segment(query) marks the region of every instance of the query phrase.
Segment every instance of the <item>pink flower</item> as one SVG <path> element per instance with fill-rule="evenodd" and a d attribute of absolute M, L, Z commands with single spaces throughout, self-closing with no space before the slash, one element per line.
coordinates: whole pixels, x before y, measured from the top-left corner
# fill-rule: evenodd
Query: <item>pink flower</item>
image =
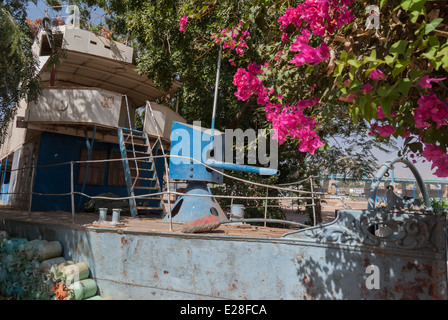
<path fill-rule="evenodd" d="M 322 42 L 319 47 L 314 48 L 306 44 L 301 43 L 297 44 L 298 40 L 296 42 L 297 46 L 294 48 L 300 48 L 299 54 L 295 56 L 290 62 L 291 63 L 300 66 L 305 63 L 317 64 L 321 62 L 329 59 L 329 50 L 325 42 Z"/>
<path fill-rule="evenodd" d="M 370 94 L 370 93 L 372 89 L 372 85 L 370 84 L 364 84 L 362 89 L 361 91 L 365 94 Z"/>
<path fill-rule="evenodd" d="M 273 129 L 275 130 L 275 138 L 281 145 L 288 136 L 300 140 L 299 149 L 302 152 L 308 152 L 313 155 L 318 148 L 323 144 L 319 137 L 314 129 L 316 123 L 315 119 L 310 118 L 304 115 L 305 108 L 313 107 L 318 101 L 318 99 L 313 100 L 305 99 L 306 100 L 301 100 L 295 105 L 287 105 L 282 106 L 281 102 L 275 103 L 268 102 L 266 105 L 266 114 L 267 120 L 272 122 Z"/>
<path fill-rule="evenodd" d="M 436 168 L 438 169 L 433 173 L 439 177 L 448 177 L 448 154 L 442 150 L 440 146 L 432 144 L 425 143 L 425 147 L 422 153 L 421 153 L 423 157 L 427 160 L 432 163 L 431 169 L 433 170 Z"/>
<path fill-rule="evenodd" d="M 409 137 L 410 135 L 410 130 L 408 129 L 406 129 L 403 135 L 404 140 L 405 139 Z"/>
<path fill-rule="evenodd" d="M 185 16 L 184 14 L 180 20 L 180 24 L 179 31 L 186 32 L 186 24 L 188 23 L 188 19 L 186 15 Z"/>
<path fill-rule="evenodd" d="M 388 137 L 392 135 L 396 131 L 395 128 L 390 125 L 387 125 L 383 126 L 378 126 L 376 129 L 378 133 L 381 137 Z"/>
<path fill-rule="evenodd" d="M 353 93 L 351 94 L 346 94 L 339 97 L 338 100 L 347 102 L 352 103 L 356 96 L 357 95 Z"/>
<path fill-rule="evenodd" d="M 368 134 L 368 135 L 373 136 L 375 135 L 375 131 L 378 126 L 377 124 L 372 124 L 370 125 L 371 129 L 371 130 Z"/>
<path fill-rule="evenodd" d="M 375 135 L 375 131 L 382 137 L 388 137 L 392 135 L 396 131 L 395 128 L 390 125 L 378 126 L 378 124 L 374 123 L 376 124 L 371 124 L 371 130 L 368 134 L 371 136 L 373 136 Z"/>
<path fill-rule="evenodd" d="M 375 68 L 370 72 L 369 76 L 372 80 L 385 79 L 387 78 L 381 70 Z"/>
<path fill-rule="evenodd" d="M 383 111 L 381 106 L 378 106 L 377 117 L 378 120 L 386 118 L 386 116 L 384 112 Z M 391 118 L 392 118 L 396 117 L 396 113 L 393 111 L 391 111 Z"/>
<path fill-rule="evenodd" d="M 436 123 L 436 128 L 438 129 L 442 126 L 448 125 L 447 121 L 448 117 L 448 104 L 438 99 L 434 92 L 429 93 L 431 94 L 425 96 L 421 96 L 417 103 L 419 106 L 414 114 L 414 120 L 417 128 L 424 128 L 432 125 L 426 121 L 429 119 Z"/>
<path fill-rule="evenodd" d="M 296 41 L 291 46 L 291 51 L 295 52 L 299 51 L 306 46 L 308 46 L 309 41 L 311 34 L 310 30 L 304 29 L 301 36 L 297 36 L 296 39 Z"/>
<path fill-rule="evenodd" d="M 437 78 L 439 79 L 433 78 L 429 78 L 428 74 L 419 80 L 418 84 L 421 88 L 428 89 L 432 88 L 432 86 L 430 82 L 436 82 L 445 80 L 447 78 Z"/>

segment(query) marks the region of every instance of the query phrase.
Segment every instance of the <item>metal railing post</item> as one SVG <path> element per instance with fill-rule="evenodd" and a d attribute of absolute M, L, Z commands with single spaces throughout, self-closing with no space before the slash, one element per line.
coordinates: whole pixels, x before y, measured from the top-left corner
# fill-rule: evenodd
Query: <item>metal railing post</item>
<path fill-rule="evenodd" d="M 310 177 L 311 193 L 312 205 L 313 213 L 314 227 L 316 224 L 316 217 L 315 206 L 314 197 L 313 182 L 312 177 Z"/>
<path fill-rule="evenodd" d="M 74 166 L 74 162 L 72 161 L 70 162 L 71 180 L 71 202 L 72 218 L 72 222 L 74 225 L 75 221 L 75 208 L 74 191 L 74 172 L 73 168 Z"/>

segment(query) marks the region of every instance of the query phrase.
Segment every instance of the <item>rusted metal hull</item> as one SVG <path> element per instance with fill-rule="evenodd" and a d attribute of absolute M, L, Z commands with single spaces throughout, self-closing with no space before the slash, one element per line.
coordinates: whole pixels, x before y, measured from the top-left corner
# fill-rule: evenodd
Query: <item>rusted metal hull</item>
<path fill-rule="evenodd" d="M 413 217 L 404 219 L 405 236 L 399 233 L 383 238 L 366 234 L 369 226 L 380 221 L 400 221 L 397 217 L 381 220 L 376 213 L 346 210 L 332 223 L 285 235 L 281 238 L 259 238 L 213 234 L 188 234 L 124 230 L 88 227 L 74 227 L 4 219 L 0 227 L 16 236 L 60 241 L 64 248 L 64 257 L 74 261 L 83 261 L 87 263 L 102 295 L 123 299 L 242 299 L 255 300 L 274 299 L 447 299 L 446 240 L 446 222 L 444 216 Z"/>

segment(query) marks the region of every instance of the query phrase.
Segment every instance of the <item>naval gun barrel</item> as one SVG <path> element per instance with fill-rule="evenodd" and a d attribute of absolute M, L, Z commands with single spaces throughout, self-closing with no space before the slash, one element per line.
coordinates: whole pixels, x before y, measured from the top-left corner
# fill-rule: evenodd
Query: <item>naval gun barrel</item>
<path fill-rule="evenodd" d="M 208 166 L 219 169 L 232 170 L 244 172 L 248 172 L 255 173 L 262 175 L 273 175 L 277 176 L 281 173 L 278 170 L 269 168 L 253 166 L 249 165 L 233 164 L 235 163 L 222 162 L 214 160 L 207 160 L 206 163 Z"/>

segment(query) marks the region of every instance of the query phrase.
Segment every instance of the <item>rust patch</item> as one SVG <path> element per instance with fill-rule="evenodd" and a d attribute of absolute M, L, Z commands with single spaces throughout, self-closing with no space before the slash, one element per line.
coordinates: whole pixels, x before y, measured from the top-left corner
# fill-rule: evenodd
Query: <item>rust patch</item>
<path fill-rule="evenodd" d="M 435 285 L 432 280 L 428 279 L 419 278 L 414 278 L 416 280 L 405 283 L 403 283 L 400 279 L 394 287 L 395 292 L 403 293 L 402 294 L 401 300 L 420 300 L 424 294 L 427 294 L 435 299 L 439 299 L 438 295 L 435 289 Z"/>
<path fill-rule="evenodd" d="M 363 264 L 364 262 L 364 267 L 366 268 L 371 265 L 371 263 L 369 257 L 365 257 L 364 260 Z"/>
<path fill-rule="evenodd" d="M 307 278 L 309 277 L 305 276 L 302 279 L 306 287 L 307 297 L 307 298 L 314 299 L 316 298 L 316 294 L 312 291 L 313 284 L 313 280 Z"/>
<path fill-rule="evenodd" d="M 433 265 L 426 263 L 423 264 L 423 269 L 426 274 L 428 274 L 429 277 L 433 277 L 433 272 L 434 268 Z"/>
<path fill-rule="evenodd" d="M 127 244 L 127 240 L 123 237 L 121 237 L 121 242 L 123 246 Z"/>
<path fill-rule="evenodd" d="M 137 243 L 134 249 L 134 254 L 137 254 L 138 249 L 140 245 L 140 240 L 141 239 L 137 240 Z"/>
<path fill-rule="evenodd" d="M 154 279 L 158 279 L 159 278 L 157 272 L 157 270 L 154 275 Z"/>
<path fill-rule="evenodd" d="M 169 274 L 169 271 L 165 270 L 162 272 L 165 274 Z"/>

